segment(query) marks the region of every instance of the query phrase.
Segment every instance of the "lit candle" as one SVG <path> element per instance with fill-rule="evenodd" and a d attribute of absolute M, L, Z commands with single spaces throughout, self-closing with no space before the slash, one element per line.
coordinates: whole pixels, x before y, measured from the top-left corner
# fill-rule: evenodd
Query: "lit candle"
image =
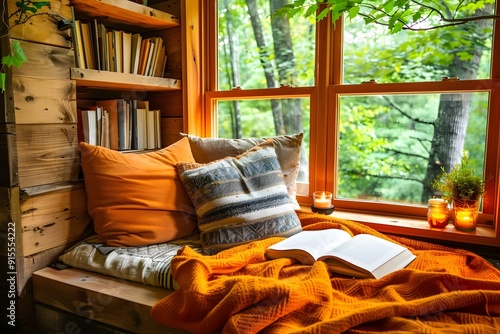
<path fill-rule="evenodd" d="M 474 226 L 474 221 L 470 211 L 457 211 L 456 214 L 456 219 L 455 224 L 457 227 L 466 229 L 475 227 Z"/>
<path fill-rule="evenodd" d="M 323 192 L 315 192 L 313 195 L 314 207 L 323 209 L 327 209 L 331 207 L 332 205 L 332 195 L 330 192 L 326 192 L 322 191 Z"/>
<path fill-rule="evenodd" d="M 434 227 L 440 227 L 446 223 L 447 225 L 448 221 L 448 217 L 447 214 L 443 213 L 432 213 L 430 217 L 429 224 Z"/>

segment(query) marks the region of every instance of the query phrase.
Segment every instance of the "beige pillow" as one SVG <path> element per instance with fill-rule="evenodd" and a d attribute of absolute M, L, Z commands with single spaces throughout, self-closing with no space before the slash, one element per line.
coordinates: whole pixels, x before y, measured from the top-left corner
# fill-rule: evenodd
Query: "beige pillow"
<path fill-rule="evenodd" d="M 94 221 L 94 228 L 100 239 L 105 241 L 108 246 L 141 246 L 165 242 L 184 237 L 190 234 L 196 229 L 197 223 L 195 210 L 175 170 L 175 163 L 182 161 L 194 161 L 187 138 L 183 138 L 177 142 L 167 147 L 157 151 L 146 153 L 134 153 L 124 154 L 117 151 L 98 146 L 91 145 L 84 142 L 80 143 L 82 166 L 87 197 L 88 212 Z"/>
<path fill-rule="evenodd" d="M 275 151 L 281 168 L 289 196 L 296 210 L 300 209 L 296 196 L 297 187 L 296 182 L 300 166 L 300 155 L 303 133 L 265 138 L 248 138 L 236 139 L 214 138 L 204 138 L 192 135 L 182 133 L 182 135 L 188 138 L 195 161 L 199 163 L 206 163 L 228 157 L 234 157 L 240 155 L 268 139 L 272 139 L 274 144 Z"/>

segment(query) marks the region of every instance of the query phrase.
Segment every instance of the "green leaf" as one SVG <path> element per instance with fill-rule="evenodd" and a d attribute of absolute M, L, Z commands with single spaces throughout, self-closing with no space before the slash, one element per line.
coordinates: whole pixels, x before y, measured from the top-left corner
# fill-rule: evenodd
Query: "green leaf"
<path fill-rule="evenodd" d="M 353 18 L 357 15 L 360 9 L 360 7 L 358 6 L 353 6 L 355 7 L 351 7 L 348 12 L 348 17 L 352 19 Z"/>
<path fill-rule="evenodd" d="M 50 7 L 50 1 L 41 1 L 37 2 L 32 2 L 31 4 L 38 9 L 40 9 L 45 6 Z"/>
<path fill-rule="evenodd" d="M 0 88 L 2 91 L 3 92 L 5 91 L 6 79 L 6 73 L 0 72 Z"/>
<path fill-rule="evenodd" d="M 314 14 L 318 8 L 318 5 L 311 5 L 307 10 L 304 16 L 307 17 L 308 17 Z"/>
<path fill-rule="evenodd" d="M 318 14 L 317 19 L 318 21 L 322 19 L 327 16 L 330 10 L 328 9 L 330 8 L 326 8 L 324 9 Z"/>
<path fill-rule="evenodd" d="M 18 40 L 13 40 L 11 46 L 11 50 L 10 55 L 4 56 L 2 59 L 2 64 L 4 64 L 8 66 L 13 66 L 20 67 L 21 64 L 28 61 L 22 49 L 20 44 Z"/>

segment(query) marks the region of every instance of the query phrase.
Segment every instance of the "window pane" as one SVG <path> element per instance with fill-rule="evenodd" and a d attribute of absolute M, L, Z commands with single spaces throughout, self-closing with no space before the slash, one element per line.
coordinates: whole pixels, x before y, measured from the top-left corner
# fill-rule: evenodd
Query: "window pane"
<path fill-rule="evenodd" d="M 305 98 L 297 98 L 293 99 L 277 99 L 255 100 L 229 101 L 219 101 L 217 105 L 218 133 L 218 137 L 223 138 L 273 137 L 277 135 L 294 134 L 304 132 L 304 137 L 302 143 L 300 170 L 298 181 L 303 182 L 309 182 L 308 176 L 309 138 L 309 130 L 310 100 Z"/>
<path fill-rule="evenodd" d="M 393 34 L 388 34 L 385 26 L 374 24 L 366 25 L 360 16 L 353 20 L 346 19 L 344 31 L 343 62 L 344 66 L 343 79 L 345 83 L 357 83 L 374 79 L 379 83 L 392 82 L 440 81 L 442 77 L 456 77 L 460 79 L 471 79 L 490 78 L 491 48 L 493 31 L 492 26 L 494 20 L 478 20 L 462 25 L 436 29 L 417 31 L 404 30 Z M 455 13 L 451 10 L 444 13 L 458 16 L 465 15 L 469 17 L 479 15 L 494 14 L 494 4 L 487 4 L 484 9 Z M 439 2 L 442 10 L 456 8 L 458 1 L 448 0 Z M 426 29 L 426 25 L 422 22 L 417 28 Z M 439 6 L 433 2 L 432 6 Z M 466 6 L 461 6 L 465 11 Z"/>
<path fill-rule="evenodd" d="M 442 94 L 346 96 L 340 97 L 340 136 L 338 158 L 338 198 L 351 199 L 359 199 L 416 204 L 424 204 L 434 195 L 431 183 L 442 167 L 449 171 L 455 164 L 459 163 L 462 152 L 466 151 L 470 156 L 470 163 L 479 173 L 484 170 L 487 112 L 488 108 L 489 94 L 485 92 Z"/>
<path fill-rule="evenodd" d="M 254 88 L 275 88 L 281 85 L 304 86 L 313 85 L 314 81 L 315 23 L 298 16 L 289 20 L 281 17 L 273 17 L 269 14 L 287 2 L 280 0 L 249 0 L 243 1 L 227 0 L 218 2 L 218 90 L 229 90 L 238 86 L 245 89 Z"/>

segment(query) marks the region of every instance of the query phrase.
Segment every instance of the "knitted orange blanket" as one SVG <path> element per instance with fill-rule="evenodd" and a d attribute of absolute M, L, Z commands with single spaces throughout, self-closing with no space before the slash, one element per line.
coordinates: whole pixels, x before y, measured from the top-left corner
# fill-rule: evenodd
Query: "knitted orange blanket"
<path fill-rule="evenodd" d="M 224 251 L 214 256 L 202 256 L 188 247 L 172 260 L 172 272 L 181 287 L 157 303 L 152 309 L 152 316 L 158 322 L 168 327 L 180 329 L 193 333 L 255 333 L 259 332 L 272 333 L 364 333 L 386 331 L 392 332 L 500 333 L 500 272 L 482 258 L 472 253 L 404 238 L 389 238 L 361 224 L 315 214 L 298 212 L 304 229 L 342 228 L 354 234 L 368 233 L 400 243 L 411 249 L 417 257 L 408 267 L 379 279 L 356 279 L 343 277 L 330 273 L 324 263 L 318 262 L 311 266 L 300 265 L 290 259 L 266 260 L 264 254 L 265 248 L 283 238 L 270 238 Z"/>

